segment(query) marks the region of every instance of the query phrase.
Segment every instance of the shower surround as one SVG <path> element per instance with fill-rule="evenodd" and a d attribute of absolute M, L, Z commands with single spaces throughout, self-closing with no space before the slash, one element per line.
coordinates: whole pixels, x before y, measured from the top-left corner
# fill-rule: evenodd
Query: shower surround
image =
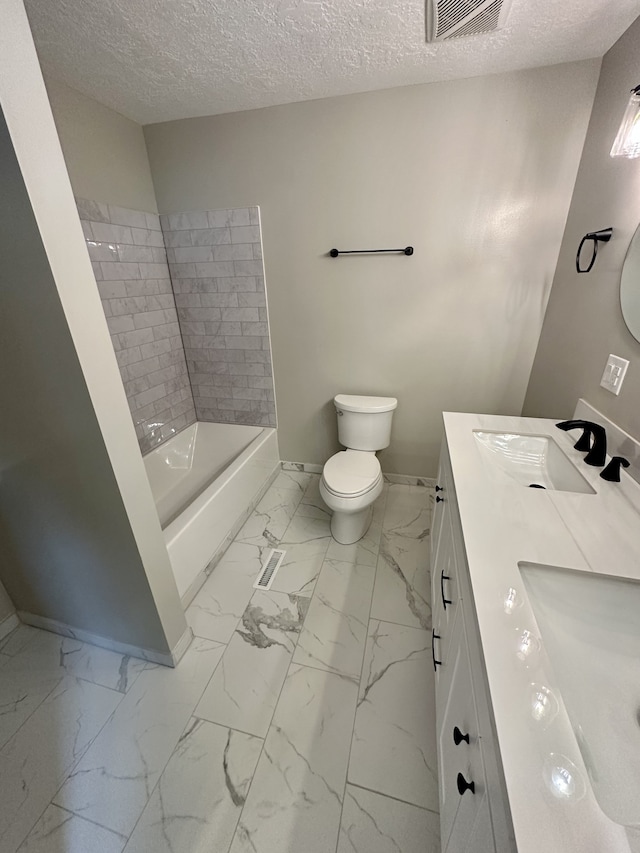
<path fill-rule="evenodd" d="M 162 214 L 161 221 L 198 420 L 264 426 L 276 426 L 276 415 L 259 212 L 257 207 Z"/>
<path fill-rule="evenodd" d="M 259 212 L 257 207 L 159 215 L 77 198 L 77 206 L 141 451 L 145 453 L 196 421 L 276 426 L 276 415 Z"/>
<path fill-rule="evenodd" d="M 159 217 L 155 214 L 132 210 L 83 199 L 76 199 L 88 249 L 140 447 L 144 453 L 195 421 L 196 416 Z"/>

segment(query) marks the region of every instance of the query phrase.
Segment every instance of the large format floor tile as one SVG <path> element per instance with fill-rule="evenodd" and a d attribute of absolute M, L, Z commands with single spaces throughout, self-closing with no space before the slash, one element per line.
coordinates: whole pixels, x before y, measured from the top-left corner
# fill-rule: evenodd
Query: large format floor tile
<path fill-rule="evenodd" d="M 231 853 L 335 853 L 357 692 L 357 687 L 349 680 L 337 675 L 306 667 L 292 665 L 267 737 L 231 849 Z"/>
<path fill-rule="evenodd" d="M 191 715 L 224 650 L 224 646 L 196 638 L 176 669 L 155 667 L 144 671 L 122 701 L 113 716 L 55 797 L 55 804 L 74 812 L 121 834 L 129 835 L 141 814 L 154 787 Z"/>
<path fill-rule="evenodd" d="M 437 760 L 435 734 L 435 686 L 431 661 L 430 634 L 422 630 L 371 620 L 360 688 L 349 770 L 349 782 L 436 811 L 438 807 Z"/>
<path fill-rule="evenodd" d="M 223 643 L 229 642 L 241 618 L 254 591 L 253 584 L 260 572 L 262 565 L 262 549 L 257 545 L 234 541 L 194 599 L 186 612 L 187 621 L 196 636 Z"/>
<path fill-rule="evenodd" d="M 68 676 L 63 678 L 38 709 L 0 751 L 0 849 L 5 853 L 14 853 L 30 831 L 67 775 L 71 771 L 122 700 L 121 693 L 82 680 Z"/>
<path fill-rule="evenodd" d="M 194 718 L 181 738 L 149 801 L 126 847 L 126 853 L 212 853 L 216 851 L 226 852 L 231 842 L 263 744 L 261 739 Z"/>
<path fill-rule="evenodd" d="M 370 566 L 356 565 L 325 559 L 320 574 L 294 656 L 294 662 L 338 673 L 358 680 L 361 672 L 374 579 L 374 569 Z"/>
<path fill-rule="evenodd" d="M 390 485 L 388 489 L 371 614 L 372 618 L 430 630 L 431 625 L 429 554 L 430 513 L 429 490 L 423 487 Z"/>
<path fill-rule="evenodd" d="M 342 815 L 340 837 L 337 853 L 440 853 L 439 829 L 439 814 L 353 786 L 347 785 Z"/>
<path fill-rule="evenodd" d="M 272 584 L 271 590 L 283 592 L 311 596 L 331 539 L 328 519 L 303 517 L 296 513 L 293 517 L 282 539 L 279 547 L 286 551 L 286 555 Z"/>
<path fill-rule="evenodd" d="M 330 538 L 330 515 L 319 494 L 319 475 L 293 469 L 280 473 L 188 609 L 187 617 L 197 639 L 174 671 L 22 625 L 0 642 L 0 851 L 13 853 L 313 853 L 438 853 L 438 829 L 433 676 L 430 664 L 430 613 L 428 550 L 431 489 L 387 483 L 374 508 L 372 525 L 361 542 L 345 547 Z M 252 588 L 269 550 L 275 546 L 288 552 L 269 592 Z"/>
<path fill-rule="evenodd" d="M 222 660 L 195 711 L 196 716 L 261 737 L 266 735 L 305 617 L 309 601 L 306 597 L 268 591 L 256 591 L 249 604 L 223 656 Z"/>
<path fill-rule="evenodd" d="M 18 853 L 121 853 L 127 840 L 125 836 L 121 836 L 54 805 L 50 805 L 44 813 L 19 849 Z"/>

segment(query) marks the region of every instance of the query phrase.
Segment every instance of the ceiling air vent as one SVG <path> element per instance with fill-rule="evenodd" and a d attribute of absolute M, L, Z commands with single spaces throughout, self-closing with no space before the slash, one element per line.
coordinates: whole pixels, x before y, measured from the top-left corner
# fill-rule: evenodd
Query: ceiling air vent
<path fill-rule="evenodd" d="M 426 6 L 427 16 L 427 41 L 433 42 L 492 32 L 503 27 L 511 4 L 511 0 L 427 0 Z"/>

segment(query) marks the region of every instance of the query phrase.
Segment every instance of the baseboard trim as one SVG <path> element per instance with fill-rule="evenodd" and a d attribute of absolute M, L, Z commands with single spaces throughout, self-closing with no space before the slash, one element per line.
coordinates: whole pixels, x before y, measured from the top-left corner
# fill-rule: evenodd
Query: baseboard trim
<path fill-rule="evenodd" d="M 0 623 L 0 640 L 4 639 L 9 634 L 16 628 L 19 626 L 20 622 L 18 615 L 14 612 L 5 617 Z"/>
<path fill-rule="evenodd" d="M 429 478 L 416 475 L 408 475 L 389 473 L 382 473 L 386 483 L 393 484 L 411 485 L 425 487 L 434 487 L 436 483 L 435 478 Z M 321 474 L 324 466 L 313 463 L 306 463 L 282 461 L 281 466 L 283 470 L 310 473 Z"/>
<path fill-rule="evenodd" d="M 174 667 L 186 651 L 193 636 L 192 630 L 188 627 L 171 652 L 165 653 L 156 650 L 143 648 L 120 642 L 91 633 L 82 629 L 73 628 L 65 623 L 49 618 L 23 611 L 19 611 L 17 615 L 23 623 L 63 636 L 68 637 L 100 647 L 119 654 L 135 657 L 151 662 L 170 667 Z"/>

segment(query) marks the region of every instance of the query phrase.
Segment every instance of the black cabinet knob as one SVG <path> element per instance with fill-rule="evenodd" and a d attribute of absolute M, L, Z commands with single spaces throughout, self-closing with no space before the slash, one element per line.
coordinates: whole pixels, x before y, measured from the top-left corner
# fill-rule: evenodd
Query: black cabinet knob
<path fill-rule="evenodd" d="M 440 497 L 441 496 L 436 496 L 435 500 L 439 503 L 444 501 L 444 498 Z"/>
<path fill-rule="evenodd" d="M 457 787 L 458 791 L 461 796 L 468 790 L 473 794 L 475 794 L 475 784 L 473 781 L 467 782 L 462 773 L 458 773 L 457 778 Z"/>
<path fill-rule="evenodd" d="M 444 488 L 439 486 L 440 485 L 436 485 L 435 487 L 435 491 L 436 493 L 442 491 L 444 491 Z"/>
<path fill-rule="evenodd" d="M 456 726 L 453 731 L 453 738 L 455 745 L 460 745 L 464 740 L 468 745 L 470 741 L 469 734 L 462 734 L 461 730 Z"/>

